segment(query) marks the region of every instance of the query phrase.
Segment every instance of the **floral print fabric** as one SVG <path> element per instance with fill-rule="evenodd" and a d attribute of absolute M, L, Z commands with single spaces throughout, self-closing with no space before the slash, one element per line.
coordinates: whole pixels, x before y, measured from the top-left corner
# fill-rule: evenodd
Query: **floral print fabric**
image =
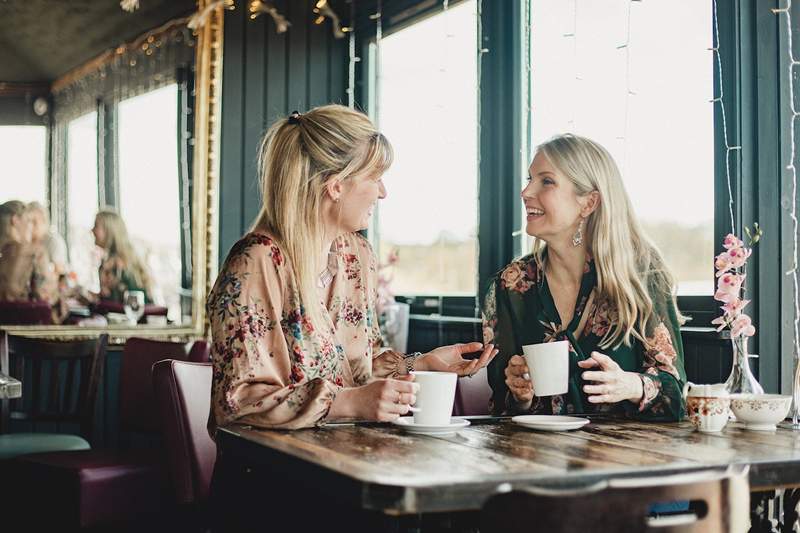
<path fill-rule="evenodd" d="M 656 320 L 646 335 L 646 343 L 632 338 L 631 346 L 600 347 L 601 340 L 618 319 L 617 311 L 612 303 L 596 295 L 597 275 L 592 259 L 586 262 L 573 318 L 570 324 L 562 325 L 546 279 L 531 254 L 509 264 L 491 281 L 484 305 L 483 326 L 484 343 L 494 342 L 499 352 L 489 366 L 489 381 L 493 391 L 490 409 L 495 414 L 516 414 L 522 412 L 505 384 L 505 369 L 511 356 L 522 353 L 522 345 L 563 340 L 570 341 L 570 380 L 567 394 L 549 397 L 535 397 L 527 412 L 541 414 L 555 414 L 611 412 L 642 419 L 663 420 L 680 420 L 684 411 L 682 390 L 685 379 L 682 345 L 677 314 L 671 298 L 654 298 Z M 590 404 L 583 390 L 582 369 L 576 365 L 578 361 L 589 357 L 592 351 L 599 351 L 614 359 L 624 371 L 638 372 L 643 384 L 643 397 L 637 406 L 626 400 L 615 404 Z"/>
<path fill-rule="evenodd" d="M 250 233 L 233 246 L 220 272 L 207 304 L 212 336 L 212 359 L 214 368 L 210 428 L 235 421 L 262 427 L 290 429 L 313 426 L 324 421 L 335 395 L 341 388 L 364 385 L 372 378 L 372 361 L 382 341 L 375 312 L 376 288 L 376 260 L 369 243 L 358 234 L 348 234 L 334 241 L 337 271 L 333 278 L 329 301 L 313 303 L 322 306 L 323 324 L 312 324 L 300 299 L 295 278 L 288 259 L 274 239 L 265 233 Z"/>

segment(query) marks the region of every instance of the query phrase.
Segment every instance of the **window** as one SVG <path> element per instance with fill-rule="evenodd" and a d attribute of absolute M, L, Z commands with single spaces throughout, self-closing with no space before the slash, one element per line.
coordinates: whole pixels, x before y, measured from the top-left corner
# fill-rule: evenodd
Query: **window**
<path fill-rule="evenodd" d="M 67 128 L 67 230 L 70 264 L 77 277 L 78 284 L 94 292 L 99 292 L 99 282 L 97 268 L 99 260 L 91 231 L 98 208 L 97 112 L 91 112 L 69 122 Z"/>
<path fill-rule="evenodd" d="M 675 0 L 668 2 L 565 2 L 561 0 L 538 0 L 530 2 L 531 106 L 532 147 L 561 132 L 572 132 L 595 139 L 609 150 L 621 169 L 625 186 L 648 236 L 656 243 L 677 278 L 679 295 L 713 295 L 714 181 L 713 53 L 709 51 L 713 42 L 712 3 L 693 0 Z"/>
<path fill-rule="evenodd" d="M 477 75 L 477 9 L 475 0 L 468 0 L 383 38 L 377 48 L 373 47 L 379 67 L 370 69 L 377 74 L 373 116 L 382 132 L 388 137 L 395 150 L 395 163 L 383 178 L 389 196 L 378 205 L 376 228 L 378 254 L 383 259 L 393 250 L 399 251 L 399 260 L 394 271 L 393 290 L 399 294 L 475 295 L 477 291 L 478 152 Z"/>
<path fill-rule="evenodd" d="M 20 200 L 25 202 L 38 201 L 43 205 L 47 205 L 46 185 L 47 161 L 46 155 L 47 145 L 47 129 L 43 126 L 0 126 L 0 177 L 2 188 L 0 194 L 0 203 L 11 200 Z"/>
<path fill-rule="evenodd" d="M 124 220 L 137 252 L 148 266 L 152 278 L 156 284 L 154 298 L 157 302 L 165 302 L 174 321 L 180 319 L 179 293 L 181 268 L 180 245 L 178 154 L 178 104 L 177 85 L 173 84 L 120 102 L 118 109 L 120 214 Z"/>

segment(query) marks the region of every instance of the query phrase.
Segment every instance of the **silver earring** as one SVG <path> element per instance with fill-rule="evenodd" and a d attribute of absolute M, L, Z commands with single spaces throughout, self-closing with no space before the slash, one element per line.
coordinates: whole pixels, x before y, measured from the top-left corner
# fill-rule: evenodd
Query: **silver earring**
<path fill-rule="evenodd" d="M 585 219 L 581 219 L 577 230 L 572 238 L 572 243 L 574 247 L 581 245 L 583 241 L 583 236 L 582 231 Z"/>

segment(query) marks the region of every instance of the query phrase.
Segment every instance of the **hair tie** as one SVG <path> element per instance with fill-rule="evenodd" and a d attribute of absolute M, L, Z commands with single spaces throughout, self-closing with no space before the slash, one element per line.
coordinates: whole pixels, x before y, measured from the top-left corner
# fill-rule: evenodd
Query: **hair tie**
<path fill-rule="evenodd" d="M 289 115 L 288 120 L 289 124 L 299 124 L 301 115 L 298 111 L 295 110 Z"/>

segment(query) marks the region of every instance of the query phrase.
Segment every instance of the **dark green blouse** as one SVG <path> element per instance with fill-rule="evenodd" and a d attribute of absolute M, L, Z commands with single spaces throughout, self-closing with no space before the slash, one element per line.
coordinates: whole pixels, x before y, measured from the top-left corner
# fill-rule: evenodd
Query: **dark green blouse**
<path fill-rule="evenodd" d="M 559 414 L 611 412 L 641 419 L 668 421 L 681 419 L 685 410 L 682 394 L 685 377 L 682 345 L 677 314 L 672 298 L 667 295 L 656 297 L 651 290 L 656 318 L 646 335 L 647 343 L 632 338 L 630 347 L 624 344 L 615 347 L 599 348 L 600 341 L 618 317 L 614 305 L 596 294 L 597 276 L 593 260 L 586 263 L 573 319 L 566 327 L 562 325 L 545 276 L 538 267 L 533 255 L 528 255 L 507 266 L 491 280 L 484 306 L 484 343 L 494 342 L 500 351 L 488 367 L 488 377 L 492 390 L 491 409 L 494 414 L 518 414 L 522 412 L 505 384 L 505 369 L 512 355 L 522 354 L 522 345 L 560 340 L 570 341 L 570 374 L 568 394 L 549 397 L 534 397 L 531 407 L 523 412 L 542 414 Z M 582 369 L 576 365 L 578 361 L 588 358 L 593 350 L 604 353 L 618 363 L 623 370 L 639 373 L 643 383 L 643 397 L 638 405 L 628 401 L 611 404 L 590 404 L 583 390 Z"/>

